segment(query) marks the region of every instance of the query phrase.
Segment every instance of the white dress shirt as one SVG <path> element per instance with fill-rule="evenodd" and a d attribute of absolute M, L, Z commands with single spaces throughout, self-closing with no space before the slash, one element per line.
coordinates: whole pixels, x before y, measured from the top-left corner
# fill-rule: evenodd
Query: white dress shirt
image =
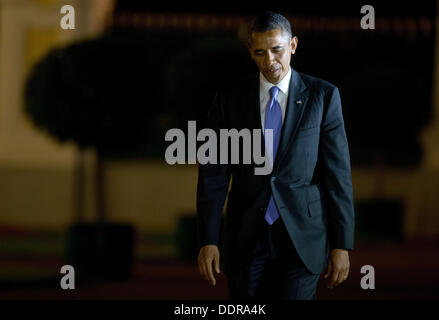
<path fill-rule="evenodd" d="M 265 114 L 268 103 L 270 99 L 270 94 L 269 90 L 270 90 L 272 86 L 276 86 L 280 89 L 277 95 L 276 99 L 279 103 L 281 107 L 282 115 L 282 124 L 283 124 L 285 116 L 288 98 L 289 87 L 290 83 L 291 75 L 291 68 L 290 66 L 288 72 L 285 76 L 281 81 L 281 82 L 275 85 L 271 83 L 264 77 L 262 73 L 260 73 L 260 103 L 261 123 L 263 130 L 265 127 Z"/>

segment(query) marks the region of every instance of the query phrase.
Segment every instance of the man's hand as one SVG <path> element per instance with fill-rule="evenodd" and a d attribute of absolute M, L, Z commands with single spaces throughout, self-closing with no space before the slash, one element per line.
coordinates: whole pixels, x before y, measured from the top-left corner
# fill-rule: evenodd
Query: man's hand
<path fill-rule="evenodd" d="M 212 266 L 212 262 L 214 263 L 214 267 L 217 274 L 221 273 L 220 272 L 219 262 L 220 256 L 218 247 L 215 245 L 207 245 L 200 248 L 198 259 L 198 266 L 200 274 L 206 278 L 212 286 L 216 286 L 216 280 L 213 273 Z"/>
<path fill-rule="evenodd" d="M 330 253 L 328 260 L 327 272 L 324 276 L 325 279 L 329 277 L 328 283 L 327 287 L 332 289 L 340 284 L 347 279 L 349 272 L 350 265 L 348 251 L 343 249 L 333 249 Z"/>

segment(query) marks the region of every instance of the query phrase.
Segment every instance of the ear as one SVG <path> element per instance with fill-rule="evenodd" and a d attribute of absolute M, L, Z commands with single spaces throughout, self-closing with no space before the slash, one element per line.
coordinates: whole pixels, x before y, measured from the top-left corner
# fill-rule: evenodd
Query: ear
<path fill-rule="evenodd" d="M 248 36 L 246 39 L 246 45 L 247 49 L 251 56 L 252 54 L 252 40 L 253 34 L 251 34 L 249 38 Z"/>
<path fill-rule="evenodd" d="M 295 54 L 295 50 L 297 49 L 298 43 L 298 39 L 295 35 L 291 40 L 292 55 L 293 54 Z"/>
<path fill-rule="evenodd" d="M 247 43 L 247 48 L 250 56 L 253 60 L 253 49 L 251 43 Z"/>

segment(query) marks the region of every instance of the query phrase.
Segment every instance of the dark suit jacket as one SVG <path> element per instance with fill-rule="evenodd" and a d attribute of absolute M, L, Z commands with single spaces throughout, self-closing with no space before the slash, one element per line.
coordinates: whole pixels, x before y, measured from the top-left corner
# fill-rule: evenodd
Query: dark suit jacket
<path fill-rule="evenodd" d="M 237 165 L 215 164 L 199 165 L 197 201 L 198 226 L 200 245 L 215 244 L 220 247 L 222 264 L 226 273 L 248 266 L 254 244 L 263 227 L 266 208 L 269 198 L 272 192 L 281 218 L 300 257 L 309 271 L 316 274 L 321 273 L 326 266 L 329 249 L 336 248 L 353 250 L 354 228 L 354 213 L 349 151 L 344 125 L 340 96 L 337 87 L 323 80 L 299 73 L 292 69 L 287 108 L 278 151 L 271 174 L 263 176 L 254 174 L 255 163 Z M 259 94 L 259 75 L 253 75 L 218 91 L 203 127 L 215 129 L 262 129 L 261 124 Z M 227 194 L 229 199 L 223 225 L 221 217 Z M 232 176 L 232 185 L 229 193 L 229 181 Z M 262 137 L 262 146 L 265 151 Z"/>

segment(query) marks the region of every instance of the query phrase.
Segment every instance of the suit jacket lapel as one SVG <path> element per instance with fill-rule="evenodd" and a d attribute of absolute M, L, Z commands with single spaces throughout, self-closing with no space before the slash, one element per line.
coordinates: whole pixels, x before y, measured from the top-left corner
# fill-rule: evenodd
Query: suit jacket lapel
<path fill-rule="evenodd" d="M 290 82 L 287 107 L 285 117 L 278 149 L 273 169 L 273 171 L 278 168 L 290 145 L 294 139 L 308 99 L 308 91 L 306 86 L 298 72 L 291 68 L 292 73 Z"/>

